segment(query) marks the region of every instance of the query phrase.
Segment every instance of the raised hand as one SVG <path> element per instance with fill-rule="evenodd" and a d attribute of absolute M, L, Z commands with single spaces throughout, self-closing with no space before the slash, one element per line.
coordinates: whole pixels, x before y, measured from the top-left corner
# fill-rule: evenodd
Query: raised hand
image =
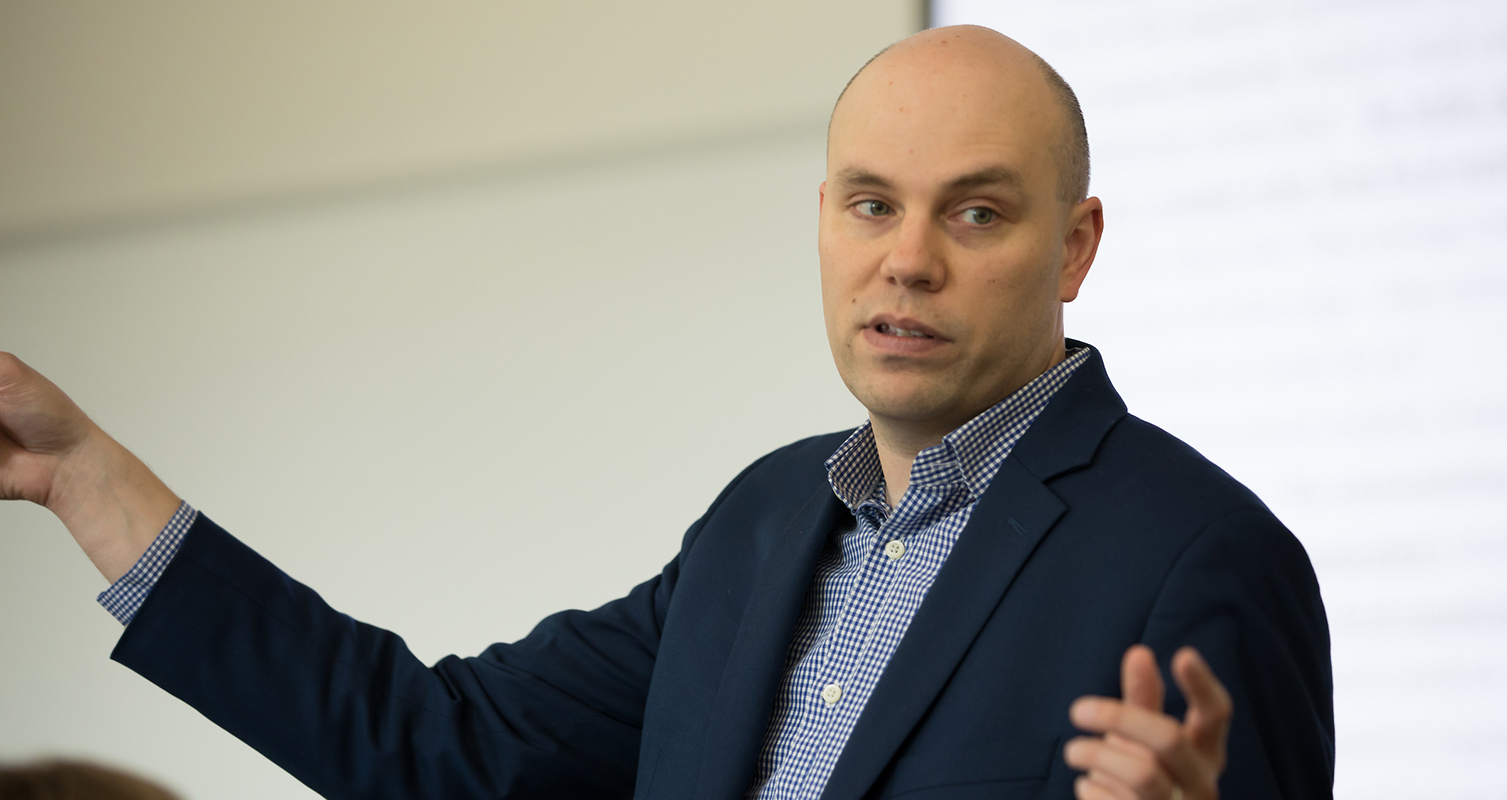
<path fill-rule="evenodd" d="M 1228 693 L 1193 647 L 1184 647 L 1175 654 L 1172 664 L 1173 677 L 1188 702 L 1188 711 L 1183 722 L 1162 713 L 1164 689 L 1151 649 L 1138 643 L 1127 650 L 1122 661 L 1122 700 L 1091 696 L 1080 697 L 1070 708 L 1070 717 L 1077 727 L 1103 735 L 1074 738 L 1064 748 L 1067 764 L 1085 772 L 1074 785 L 1078 800 L 1211 800 L 1218 797 L 1217 781 L 1226 761 L 1226 742 L 1233 707 Z"/>
<path fill-rule="evenodd" d="M 51 500 L 61 500 L 60 484 L 66 482 L 68 457 L 84 444 L 94 427 L 86 415 L 56 386 L 9 353 L 0 353 L 0 499 L 20 499 L 47 506 Z"/>
<path fill-rule="evenodd" d="M 143 463 L 108 436 L 59 388 L 11 354 L 0 352 L 0 499 L 27 500 L 49 508 L 63 522 L 105 578 L 114 582 L 131 567 L 176 510 L 180 501 Z"/>

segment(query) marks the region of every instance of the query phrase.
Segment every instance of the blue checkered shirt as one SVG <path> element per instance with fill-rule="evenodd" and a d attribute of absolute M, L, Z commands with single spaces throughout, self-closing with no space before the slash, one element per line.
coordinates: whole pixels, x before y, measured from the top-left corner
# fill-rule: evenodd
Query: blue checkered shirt
<path fill-rule="evenodd" d="M 164 528 L 130 570 L 97 597 L 99 603 L 125 626 L 132 620 L 149 593 L 179 549 L 184 536 L 197 519 L 199 513 L 184 501 Z"/>
<path fill-rule="evenodd" d="M 1001 463 L 1058 389 L 1089 356 L 1089 348 L 1077 348 L 1064 361 L 917 455 L 911 467 L 909 487 L 893 511 L 887 506 L 885 484 L 871 427 L 865 423 L 826 462 L 831 488 L 854 514 L 854 526 L 834 532 L 820 559 L 799 620 L 748 798 L 783 800 L 819 797 L 870 695 L 943 564 Z"/>
<path fill-rule="evenodd" d="M 909 489 L 892 512 L 885 501 L 885 486 L 871 427 L 865 423 L 825 462 L 833 490 L 855 515 L 855 527 L 834 532 L 809 587 L 748 797 L 763 800 L 792 800 L 820 795 L 870 694 L 976 505 L 1009 452 L 1059 388 L 1089 356 L 1088 347 L 1071 350 L 1065 360 L 919 454 L 912 465 Z M 97 599 L 121 624 L 129 624 L 175 554 L 199 513 L 185 502 L 135 565 Z"/>

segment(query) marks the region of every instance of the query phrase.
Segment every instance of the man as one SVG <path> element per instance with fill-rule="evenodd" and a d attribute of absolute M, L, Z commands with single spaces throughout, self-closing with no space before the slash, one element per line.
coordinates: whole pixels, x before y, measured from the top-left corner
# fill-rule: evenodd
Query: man
<path fill-rule="evenodd" d="M 1103 231 L 1101 201 L 1087 196 L 1087 147 L 1072 90 L 1032 53 L 990 30 L 964 27 L 923 32 L 881 54 L 854 78 L 832 114 L 819 234 L 825 319 L 836 366 L 870 418 L 859 430 L 805 440 L 765 456 L 737 477 L 693 526 L 665 572 L 601 609 L 550 616 L 525 640 L 425 668 L 395 636 L 345 618 L 185 504 L 44 379 L 10 356 L 0 360 L 0 495 L 47 504 L 113 585 L 102 601 L 129 625 L 113 656 L 196 707 L 322 793 L 342 797 L 603 796 L 676 797 L 1307 797 L 1328 795 L 1334 749 L 1327 632 L 1316 582 L 1302 549 L 1251 493 L 1170 436 L 1126 414 L 1093 348 L 1063 339 L 1062 304 L 1076 298 Z M 1183 646 L 1169 665 L 1179 691 L 1162 714 L 1164 685 L 1155 659 Z"/>

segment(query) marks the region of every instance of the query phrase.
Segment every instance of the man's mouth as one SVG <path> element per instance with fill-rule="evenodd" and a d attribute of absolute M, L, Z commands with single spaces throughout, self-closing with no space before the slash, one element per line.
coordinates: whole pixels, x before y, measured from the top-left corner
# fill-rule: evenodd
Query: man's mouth
<path fill-rule="evenodd" d="M 893 326 L 886 323 L 881 323 L 876 326 L 877 332 L 886 335 L 911 338 L 921 338 L 932 339 L 936 337 L 919 330 L 914 330 Z"/>

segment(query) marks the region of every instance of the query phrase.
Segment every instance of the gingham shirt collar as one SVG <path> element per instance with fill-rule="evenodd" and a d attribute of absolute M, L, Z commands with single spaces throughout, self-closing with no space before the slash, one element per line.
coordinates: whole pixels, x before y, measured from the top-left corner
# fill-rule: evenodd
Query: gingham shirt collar
<path fill-rule="evenodd" d="M 1090 348 L 1083 347 L 1069 350 L 1064 360 L 1004 399 L 946 435 L 941 443 L 921 451 L 912 464 L 910 482 L 912 486 L 945 489 L 962 483 L 968 489 L 967 503 L 976 502 L 982 495 L 1012 447 L 1060 385 L 1089 356 Z M 854 513 L 865 503 L 874 502 L 884 505 L 884 481 L 871 422 L 865 421 L 824 464 L 835 495 Z"/>

